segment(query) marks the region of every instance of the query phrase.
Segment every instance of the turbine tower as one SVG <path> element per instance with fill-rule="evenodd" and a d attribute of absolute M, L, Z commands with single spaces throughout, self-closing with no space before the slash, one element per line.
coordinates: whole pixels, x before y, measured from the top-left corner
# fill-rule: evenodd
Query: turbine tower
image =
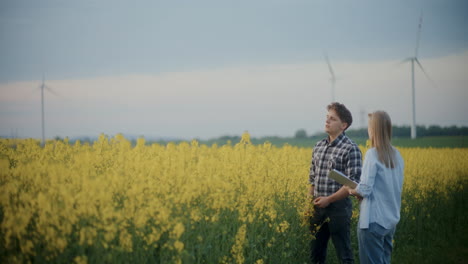
<path fill-rule="evenodd" d="M 331 102 L 335 102 L 335 91 L 336 77 L 330 62 L 327 54 L 325 53 L 324 55 L 331 75 L 330 79 L 331 85 Z"/>
<path fill-rule="evenodd" d="M 361 105 L 360 110 L 360 122 L 361 128 L 365 128 L 367 127 L 366 118 L 365 120 L 366 112 L 365 110 Z"/>
<path fill-rule="evenodd" d="M 416 44 L 415 53 L 414 57 L 411 57 L 404 60 L 403 63 L 407 62 L 411 62 L 412 92 L 412 113 L 411 134 L 411 139 L 415 139 L 417 137 L 416 128 L 416 111 L 415 100 L 416 102 L 415 95 L 415 62 L 430 81 L 431 80 L 424 69 L 421 63 L 419 62 L 418 57 L 418 51 L 420 39 L 423 17 L 422 12 L 419 21 Z"/>
<path fill-rule="evenodd" d="M 42 82 L 40 86 L 41 92 L 41 119 L 42 137 L 42 146 L 46 145 L 45 144 L 45 120 L 44 101 L 44 90 L 46 89 L 51 93 L 57 96 L 58 96 L 58 94 L 54 92 L 51 88 L 45 85 L 45 78 L 43 73 L 43 75 Z"/>
<path fill-rule="evenodd" d="M 45 123 L 44 106 L 44 98 L 45 80 L 44 76 L 43 74 L 42 83 L 40 87 L 41 91 L 41 119 L 42 137 L 42 144 L 44 147 L 45 143 Z"/>

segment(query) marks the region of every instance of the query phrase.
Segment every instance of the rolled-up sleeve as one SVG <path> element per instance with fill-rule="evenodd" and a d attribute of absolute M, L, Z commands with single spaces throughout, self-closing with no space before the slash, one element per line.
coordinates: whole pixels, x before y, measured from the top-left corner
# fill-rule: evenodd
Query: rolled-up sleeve
<path fill-rule="evenodd" d="M 377 173 L 377 165 L 375 157 L 369 150 L 366 154 L 365 161 L 362 170 L 362 176 L 363 174 L 362 180 L 358 185 L 355 190 L 363 197 L 368 197 L 372 192 L 374 186 L 375 178 L 375 177 Z"/>
<path fill-rule="evenodd" d="M 314 156 L 312 152 L 311 165 L 310 164 L 309 178 L 309 184 L 314 184 L 315 176 L 315 171 Z"/>
<path fill-rule="evenodd" d="M 361 173 L 362 161 L 362 154 L 358 146 L 354 145 L 350 150 L 348 156 L 347 166 L 346 173 L 350 178 L 352 180 L 358 183 L 360 182 Z"/>

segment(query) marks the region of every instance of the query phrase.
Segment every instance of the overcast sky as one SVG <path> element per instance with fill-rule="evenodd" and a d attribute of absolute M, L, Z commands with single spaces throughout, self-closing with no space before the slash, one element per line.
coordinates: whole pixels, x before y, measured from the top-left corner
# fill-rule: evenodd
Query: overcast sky
<path fill-rule="evenodd" d="M 0 7 L 0 136 L 41 137 L 41 121 L 40 86 L 44 75 L 46 84 L 55 93 L 45 92 L 46 137 L 96 136 L 100 134 L 142 135 L 148 138 L 166 137 L 191 139 L 235 135 L 248 131 L 254 136 L 293 136 L 296 130 L 303 128 L 310 134 L 323 130 L 326 106 L 331 100 L 330 74 L 324 55 L 328 55 L 337 78 L 335 98 L 349 107 L 355 118 L 354 128 L 365 126 L 365 113 L 376 110 L 387 110 L 395 125 L 409 125 L 411 121 L 411 78 L 410 63 L 399 63 L 415 54 L 418 26 L 421 14 L 423 18 L 418 53 L 418 58 L 432 81 L 416 68 L 416 104 L 418 125 L 468 125 L 468 0 L 391 1 L 359 0 L 319 0 L 199 1 L 93 1 L 22 1 L 2 0 Z"/>

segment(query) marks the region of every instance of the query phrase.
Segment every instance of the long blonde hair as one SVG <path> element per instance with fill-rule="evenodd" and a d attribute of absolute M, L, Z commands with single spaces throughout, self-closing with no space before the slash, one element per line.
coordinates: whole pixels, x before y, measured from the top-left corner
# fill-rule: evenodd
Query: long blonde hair
<path fill-rule="evenodd" d="M 379 161 L 383 163 L 387 168 L 394 168 L 396 161 L 395 155 L 395 151 L 391 144 L 392 130 L 392 125 L 391 120 L 389 116 L 386 112 L 382 111 L 376 111 L 369 114 L 369 134 L 371 147 L 375 148 L 377 152 Z"/>

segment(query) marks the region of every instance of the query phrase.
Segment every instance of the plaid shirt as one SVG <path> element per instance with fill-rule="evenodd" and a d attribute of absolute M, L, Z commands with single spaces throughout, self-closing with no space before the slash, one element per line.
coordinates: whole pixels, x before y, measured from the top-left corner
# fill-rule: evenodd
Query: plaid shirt
<path fill-rule="evenodd" d="M 362 154 L 358 146 L 343 133 L 330 143 L 328 138 L 318 141 L 313 150 L 312 159 L 309 177 L 309 183 L 314 185 L 314 197 L 325 196 L 330 196 L 341 188 L 343 186 L 332 179 L 328 178 L 328 174 L 331 169 L 335 169 L 347 175 L 351 179 L 356 182 L 360 182 Z"/>

